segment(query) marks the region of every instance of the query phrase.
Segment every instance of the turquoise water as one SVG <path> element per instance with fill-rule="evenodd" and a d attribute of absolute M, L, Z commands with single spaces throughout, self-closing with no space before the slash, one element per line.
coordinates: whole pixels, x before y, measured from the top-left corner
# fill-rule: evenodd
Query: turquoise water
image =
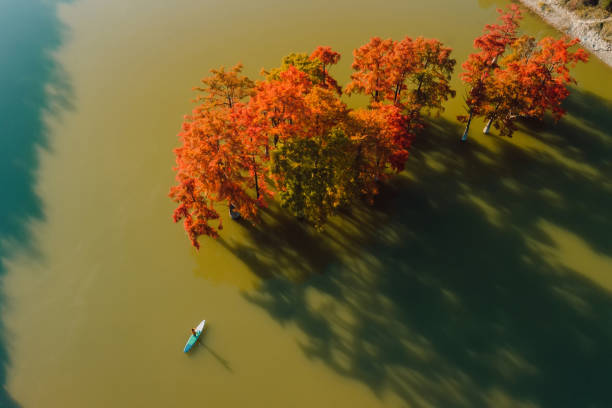
<path fill-rule="evenodd" d="M 34 257 L 35 248 L 31 248 L 30 234 L 26 226 L 28 220 L 45 218 L 40 198 L 34 191 L 35 172 L 38 166 L 37 149 L 48 147 L 48 134 L 43 121 L 43 113 L 67 107 L 70 89 L 64 74 L 50 54 L 58 48 L 63 38 L 64 28 L 56 17 L 55 2 L 4 0 L 0 5 L 0 124 L 0 186 L 2 193 L 0 204 L 0 259 L 7 257 L 14 244 L 30 248 Z M 6 331 L 0 327 L 2 334 L 0 349 L 0 384 L 6 384 L 6 371 L 9 361 L 5 341 Z M 3 386 L 0 392 L 0 405 L 8 407 L 17 405 L 7 393 Z M 57 91 L 53 97 L 44 90 L 50 85 Z M 0 262 L 0 276 L 6 272 L 4 264 Z"/>

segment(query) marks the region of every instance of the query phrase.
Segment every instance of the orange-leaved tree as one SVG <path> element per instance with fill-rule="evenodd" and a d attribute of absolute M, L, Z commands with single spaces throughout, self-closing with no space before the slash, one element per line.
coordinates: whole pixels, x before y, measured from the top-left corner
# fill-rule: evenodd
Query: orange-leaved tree
<path fill-rule="evenodd" d="M 392 55 L 393 67 L 390 72 L 391 76 L 391 88 L 387 94 L 387 99 L 392 100 L 394 104 L 404 108 L 411 116 L 418 114 L 424 109 L 428 111 L 434 110 L 439 112 L 443 110 L 442 103 L 455 95 L 455 91 L 450 88 L 450 80 L 456 61 L 450 57 L 452 49 L 444 46 L 439 40 L 419 37 L 414 40 L 408 37 L 394 44 L 394 51 Z"/>
<path fill-rule="evenodd" d="M 351 186 L 348 174 L 351 170 L 349 164 L 352 150 L 351 141 L 342 128 L 347 119 L 348 108 L 341 100 L 336 90 L 328 86 L 330 82 L 323 80 L 312 83 L 309 74 L 291 65 L 273 76 L 268 76 L 268 80 L 257 85 L 256 92 L 249 104 L 258 115 L 261 130 L 265 132 L 270 142 L 272 162 L 271 176 L 281 205 L 297 216 L 306 219 L 319 229 L 338 207 L 350 201 Z"/>
<path fill-rule="evenodd" d="M 203 86 L 196 89 L 204 94 L 197 99 L 201 103 L 185 118 L 179 138 L 181 145 L 174 150 L 176 155 L 176 179 L 179 184 L 171 188 L 169 195 L 178 205 L 174 212 L 175 223 L 184 219 L 184 227 L 194 246 L 199 247 L 197 239 L 201 235 L 217 237 L 221 224 L 216 228 L 209 224 L 211 220 L 221 219 L 214 207 L 215 203 L 224 202 L 234 206 L 244 218 L 252 218 L 256 216 L 258 206 L 262 204 L 262 197 L 252 197 L 250 192 L 254 187 L 258 190 L 262 189 L 261 183 L 257 178 L 258 171 L 263 172 L 261 168 L 263 160 L 258 158 L 262 150 L 263 143 L 259 140 L 249 137 L 254 134 L 252 120 L 245 112 L 246 107 L 239 101 L 252 94 L 253 82 L 241 75 L 241 65 L 237 65 L 228 73 L 222 68 L 218 70 L 212 70 L 212 75 L 202 80 Z M 264 184 L 263 191 L 268 192 Z"/>
<path fill-rule="evenodd" d="M 379 190 L 379 182 L 386 179 L 388 175 L 387 168 L 396 172 L 403 171 L 408 156 L 408 152 L 413 136 L 409 131 L 405 116 L 401 114 L 400 108 L 394 105 L 385 105 L 378 103 L 373 103 L 369 109 L 358 109 L 350 112 L 349 131 L 356 146 L 356 151 L 352 165 L 356 173 L 355 180 L 360 192 L 370 203 Z"/>
<path fill-rule="evenodd" d="M 568 84 L 575 83 L 575 79 L 570 76 L 570 68 L 574 66 L 579 62 L 585 62 L 589 59 L 587 53 L 581 49 L 570 51 L 572 47 L 578 43 L 578 39 L 570 40 L 565 38 L 557 40 L 550 37 L 544 38 L 538 42 L 533 37 L 523 36 L 510 45 L 510 53 L 502 59 L 499 65 L 495 70 L 494 79 L 489 90 L 489 100 L 484 115 L 489 121 L 485 130 L 485 134 L 493 123 L 503 136 L 511 136 L 516 129 L 516 120 L 522 118 L 543 119 L 546 112 L 551 112 L 555 120 L 559 120 L 565 113 L 561 105 L 564 99 L 569 95 Z"/>
<path fill-rule="evenodd" d="M 222 202 L 230 206 L 230 215 L 237 213 L 247 219 L 255 219 L 259 210 L 274 194 L 285 208 L 320 229 L 337 209 L 350 204 L 361 196 L 371 200 L 378 193 L 379 183 L 393 171 L 404 169 L 414 131 L 422 125 L 416 119 L 422 110 L 441 110 L 443 101 L 454 94 L 447 83 L 455 62 L 450 57 L 450 50 L 436 40 L 406 39 L 398 43 L 376 39 L 356 52 L 356 70 L 349 92 L 368 93 L 372 100 L 367 108 L 352 111 L 341 99 L 342 91 L 328 69 L 340 60 L 340 54 L 327 47 L 318 47 L 310 54 L 291 54 L 283 58 L 281 67 L 265 72 L 266 79 L 255 83 L 241 74 L 242 66 L 238 65 L 227 71 L 223 68 L 211 71 L 212 75 L 202 80 L 196 108 L 186 117 L 179 137 L 181 144 L 175 151 L 177 185 L 172 188 L 169 195 L 178 205 L 174 213 L 175 222 L 182 220 L 193 245 L 199 248 L 198 237 L 202 235 L 217 237 L 223 225 L 213 226 L 211 222 L 220 218 L 217 208 Z"/>
<path fill-rule="evenodd" d="M 321 78 L 321 82 L 322 86 L 328 88 L 336 90 L 340 95 L 343 91 L 335 79 L 329 74 L 328 68 L 338 63 L 341 56 L 338 52 L 333 51 L 330 47 L 318 46 L 311 54 L 309 58 L 312 61 L 316 61 L 320 62 L 319 74 Z"/>
<path fill-rule="evenodd" d="M 262 132 L 267 135 L 273 148 L 278 144 L 279 140 L 283 141 L 289 138 L 298 136 L 304 130 L 303 123 L 307 109 L 305 97 L 314 86 L 308 75 L 291 64 L 287 69 L 280 71 L 274 76 L 268 76 L 268 80 L 256 84 L 255 92 L 249 103 L 249 108 L 256 116 L 257 122 Z"/>
<path fill-rule="evenodd" d="M 386 40 L 374 37 L 369 43 L 355 50 L 352 67 L 355 72 L 351 76 L 351 81 L 345 90 L 348 95 L 355 93 L 368 95 L 372 106 L 378 103 L 390 103 L 400 108 L 413 132 L 422 125 L 421 111 L 443 111 L 443 102 L 454 96 L 456 92 L 450 88 L 450 79 L 456 62 L 451 57 L 451 49 L 445 46 L 438 40 L 419 37 L 414 40 L 408 37 L 400 41 Z"/>
<path fill-rule="evenodd" d="M 460 77 L 467 86 L 465 99 L 467 115 L 461 115 L 457 117 L 459 121 L 467 124 L 461 139 L 464 142 L 467 138 L 472 119 L 483 114 L 487 101 L 487 93 L 492 79 L 492 72 L 496 65 L 498 59 L 506 50 L 508 46 L 516 40 L 519 22 L 522 17 L 517 5 L 509 5 L 507 13 L 500 9 L 497 10 L 501 24 L 486 24 L 483 35 L 476 38 L 473 46 L 481 51 L 470 54 L 466 62 L 462 66 L 464 70 Z"/>
<path fill-rule="evenodd" d="M 351 81 L 346 88 L 346 93 L 350 95 L 354 93 L 369 95 L 371 103 L 382 101 L 388 93 L 392 85 L 391 83 L 393 63 L 392 56 L 394 47 L 394 43 L 392 39 L 383 40 L 378 37 L 373 37 L 368 43 L 353 51 L 354 61 L 351 66 L 355 72 L 351 75 Z"/>

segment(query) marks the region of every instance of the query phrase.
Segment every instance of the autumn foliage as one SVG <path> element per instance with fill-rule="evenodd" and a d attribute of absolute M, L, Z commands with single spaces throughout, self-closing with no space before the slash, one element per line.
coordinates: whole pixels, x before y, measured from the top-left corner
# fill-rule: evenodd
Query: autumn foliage
<path fill-rule="evenodd" d="M 499 129 L 500 135 L 511 136 L 516 129 L 516 120 L 523 118 L 542 119 L 547 111 L 558 121 L 564 114 L 561 104 L 569 94 L 567 85 L 576 81 L 570 76 L 569 69 L 579 62 L 587 62 L 588 56 L 583 49 L 570 50 L 579 40 L 557 39 L 546 37 L 539 41 L 529 36 L 518 36 L 517 31 L 521 17 L 520 11 L 516 5 L 511 5 L 506 12 L 499 10 L 501 24 L 486 25 L 483 36 L 477 37 L 473 44 L 480 52 L 471 54 L 463 65 L 462 81 L 467 85 L 466 106 L 467 115 L 462 115 L 457 118 L 467 124 L 462 139 L 466 140 L 472 118 L 480 116 L 488 121 L 483 133 L 488 133 L 491 125 Z"/>
<path fill-rule="evenodd" d="M 414 40 L 408 37 L 400 41 L 386 40 L 374 37 L 370 42 L 354 51 L 354 62 L 351 66 L 355 72 L 351 75 L 351 80 L 346 89 L 347 94 L 358 93 L 369 95 L 371 103 L 389 102 L 400 108 L 406 114 L 420 113 L 424 109 L 441 111 L 443 102 L 456 94 L 450 87 L 449 83 L 456 61 L 450 57 L 451 49 L 434 39 L 425 39 L 421 37 Z"/>
<path fill-rule="evenodd" d="M 359 199 L 371 202 L 378 193 L 380 184 L 392 174 L 404 170 L 413 139 L 425 125 L 424 115 L 442 112 L 446 101 L 456 95 L 449 83 L 456 63 L 451 56 L 451 50 L 436 39 L 406 37 L 399 41 L 375 37 L 354 51 L 350 81 L 344 90 L 330 72 L 342 56 L 329 47 L 318 46 L 312 53 L 292 53 L 283 58 L 279 67 L 262 72 L 264 78 L 256 83 L 242 74 L 242 64 L 226 70 L 222 67 L 200 82 L 195 109 L 185 117 L 179 137 L 180 145 L 176 150 L 176 184 L 168 194 L 177 204 L 173 217 L 176 222 L 182 221 L 193 246 L 199 247 L 198 238 L 203 235 L 217 237 L 222 227 L 219 209 L 229 208 L 232 215 L 255 221 L 259 211 L 273 198 L 294 215 L 321 230 L 330 216 Z M 568 96 L 567 84 L 574 82 L 568 70 L 578 62 L 588 60 L 585 51 L 571 50 L 578 40 L 544 38 L 540 41 L 516 34 L 521 16 L 518 6 L 510 6 L 507 12 L 500 11 L 500 23 L 486 25 L 483 34 L 474 41 L 476 50 L 464 63 L 461 78 L 466 85 L 466 114 L 458 117 L 466 126 L 464 140 L 473 117 L 484 118 L 503 135 L 511 136 L 519 118 L 541 118 L 549 111 L 558 120 L 564 113 L 560 103 Z M 342 98 L 353 94 L 364 94 L 369 100 L 367 107 L 351 110 Z"/>
<path fill-rule="evenodd" d="M 375 39 L 355 52 L 353 80 L 347 89 L 348 93 L 372 93 L 372 100 L 367 108 L 349 109 L 342 99 L 342 89 L 330 73 L 330 69 L 340 61 L 340 54 L 328 47 L 317 47 L 311 54 L 293 53 L 283 58 L 279 67 L 263 72 L 265 80 L 254 82 L 242 75 L 242 66 L 238 65 L 227 71 L 223 68 L 212 71 L 195 90 L 199 92 L 196 108 L 185 118 L 179 138 L 182 145 L 175 149 L 177 186 L 172 187 L 169 195 L 178 205 L 174 212 L 174 221 L 182 221 L 192 243 L 197 248 L 199 235 L 218 237 L 221 226 L 219 208 L 228 207 L 245 219 L 254 220 L 262 207 L 274 196 L 284 208 L 296 216 L 305 219 L 318 229 L 340 208 L 362 198 L 371 201 L 378 192 L 380 182 L 404 168 L 415 132 L 422 127 L 419 118 L 422 110 L 441 110 L 443 101 L 455 94 L 447 84 L 455 62 L 450 57 L 450 50 L 436 40 L 406 38 L 399 42 Z"/>
<path fill-rule="evenodd" d="M 218 237 L 218 230 L 222 229 L 221 221 L 215 228 L 210 221 L 221 219 L 213 204 L 220 202 L 229 202 L 246 218 L 254 218 L 257 212 L 257 207 L 263 204 L 265 197 L 270 195 L 265 179 L 259 176 L 265 172 L 266 164 L 260 157 L 265 145 L 254 123 L 254 117 L 240 100 L 252 94 L 254 84 L 247 78 L 240 75 L 242 66 L 237 64 L 231 71 L 213 70 L 211 76 L 202 80 L 203 86 L 195 89 L 205 94 L 197 98 L 200 103 L 185 119 L 179 138 L 183 145 L 175 149 L 176 159 L 177 185 L 171 188 L 169 196 L 179 204 L 173 215 L 175 222 L 183 220 L 184 227 L 194 246 L 198 247 L 197 238 L 201 235 Z M 250 191 L 255 188 L 258 192 L 254 198 Z"/>

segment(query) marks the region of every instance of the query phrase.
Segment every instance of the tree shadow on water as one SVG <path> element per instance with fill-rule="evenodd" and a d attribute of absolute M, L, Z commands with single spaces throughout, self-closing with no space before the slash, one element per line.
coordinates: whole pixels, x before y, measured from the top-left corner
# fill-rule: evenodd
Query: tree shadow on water
<path fill-rule="evenodd" d="M 48 135 L 42 116 L 46 114 L 56 114 L 61 110 L 70 108 L 71 90 L 66 74 L 55 61 L 51 53 L 59 47 L 65 35 L 65 28 L 58 20 L 56 13 L 56 4 L 67 0 L 48 1 L 36 0 L 4 0 L 0 5 L 0 100 L 0 188 L 3 193 L 0 203 L 0 277 L 6 273 L 5 265 L 3 260 L 11 256 L 11 250 L 17 247 L 29 249 L 35 255 L 27 225 L 33 220 L 43 220 L 44 214 L 40 199 L 35 192 L 35 175 L 38 165 L 37 151 L 41 148 L 48 148 Z M 7 349 L 7 334 L 5 327 L 0 324 L 0 407 L 18 406 L 5 389 L 6 373 L 10 360 Z M 3 310 L 6 303 L 4 292 L 0 299 Z"/>
<path fill-rule="evenodd" d="M 612 276 L 612 252 L 610 246 L 610 162 L 603 158 L 612 156 L 612 134 L 603 132 L 612 113 L 609 102 L 577 91 L 569 102 L 570 113 L 579 118 L 579 105 L 600 110 L 602 115 L 579 123 L 565 119 L 554 127 L 528 125 L 511 140 L 481 135 L 464 144 L 457 142 L 462 129 L 444 119 L 432 120 L 427 133 L 416 141 L 405 173 L 386 185 L 372 208 L 361 207 L 332 221 L 324 233 L 316 235 L 304 229 L 292 231 L 298 223 L 288 220 L 251 229 L 247 243 L 224 243 L 256 273 L 285 279 L 267 279 L 258 290 L 243 295 L 283 324 L 297 325 L 305 334 L 300 346 L 310 358 L 324 362 L 336 372 L 364 383 L 382 398 L 392 392 L 410 406 L 478 407 L 612 407 L 608 371 L 612 364 Z M 296 268 L 302 284 L 292 283 Z"/>
<path fill-rule="evenodd" d="M 265 279 L 276 277 L 283 277 L 295 282 L 301 282 L 315 274 L 321 273 L 326 265 L 333 262 L 337 254 L 322 241 L 320 235 L 304 222 L 300 222 L 292 217 L 280 212 L 278 208 L 274 207 L 270 209 L 264 208 L 261 212 L 261 221 L 255 225 L 245 220 L 239 221 L 249 235 L 249 239 L 256 247 L 229 242 L 220 237 L 219 244 L 230 250 L 249 267 L 258 277 Z"/>
<path fill-rule="evenodd" d="M 202 351 L 208 352 L 211 356 L 229 372 L 233 373 L 233 370 L 228 360 L 224 358 L 208 345 L 207 344 L 207 338 L 210 337 L 210 333 L 211 331 L 208 325 L 196 343 L 189 352 L 187 357 L 192 356 L 197 353 L 199 349 L 203 349 Z"/>

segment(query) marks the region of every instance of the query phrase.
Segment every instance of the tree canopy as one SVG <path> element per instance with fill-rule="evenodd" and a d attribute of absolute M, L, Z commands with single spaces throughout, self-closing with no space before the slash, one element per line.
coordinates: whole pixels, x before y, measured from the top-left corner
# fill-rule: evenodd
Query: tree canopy
<path fill-rule="evenodd" d="M 177 204 L 173 217 L 175 222 L 181 221 L 193 245 L 199 247 L 198 238 L 203 235 L 217 237 L 222 227 L 219 208 L 228 206 L 233 214 L 254 222 L 260 210 L 273 198 L 294 215 L 321 230 L 329 217 L 360 199 L 372 202 L 382 183 L 392 174 L 404 170 L 413 140 L 425 124 L 424 115 L 443 111 L 445 102 L 456 95 L 449 83 L 456 63 L 450 49 L 436 39 L 406 37 L 399 41 L 374 37 L 366 44 L 354 50 L 351 79 L 344 91 L 329 70 L 340 61 L 341 55 L 329 47 L 319 46 L 311 53 L 292 53 L 282 58 L 280 66 L 263 72 L 264 78 L 256 82 L 242 74 L 242 65 L 211 70 L 211 75 L 202 79 L 192 113 L 185 116 L 176 150 L 176 184 L 168 194 Z M 564 113 L 561 103 L 568 95 L 567 85 L 575 81 L 568 70 L 577 63 L 588 59 L 581 49 L 571 51 L 578 40 L 545 38 L 541 40 L 517 34 L 521 15 L 517 6 L 511 5 L 506 13 L 498 9 L 500 24 L 488 24 L 474 43 L 477 52 L 470 55 L 463 65 L 461 78 L 466 85 L 466 114 L 457 118 L 466 124 L 464 140 L 473 117 L 483 117 L 498 129 L 501 135 L 512 136 L 519 118 L 541 118 L 549 111 L 558 120 Z M 351 110 L 341 98 L 353 94 L 366 95 L 370 100 L 366 107 Z"/>
<path fill-rule="evenodd" d="M 458 115 L 458 120 L 467 124 L 461 140 L 466 140 L 472 118 L 480 116 L 488 121 L 483 133 L 488 133 L 491 125 L 495 126 L 503 136 L 511 136 L 516 129 L 517 120 L 523 118 L 542 119 L 547 111 L 558 121 L 565 113 L 561 106 L 562 101 L 569 95 L 568 84 L 575 82 L 569 73 L 569 69 L 579 62 L 587 62 L 588 56 L 583 49 L 570 50 L 578 41 L 565 38 L 557 40 L 548 36 L 538 41 L 534 37 L 517 34 L 521 14 L 517 5 L 509 5 L 508 11 L 498 10 L 501 24 L 489 24 L 485 26 L 483 35 L 476 38 L 474 45 L 480 52 L 471 54 L 463 65 L 463 71 L 461 78 L 468 88 L 465 100 L 467 115 Z"/>

